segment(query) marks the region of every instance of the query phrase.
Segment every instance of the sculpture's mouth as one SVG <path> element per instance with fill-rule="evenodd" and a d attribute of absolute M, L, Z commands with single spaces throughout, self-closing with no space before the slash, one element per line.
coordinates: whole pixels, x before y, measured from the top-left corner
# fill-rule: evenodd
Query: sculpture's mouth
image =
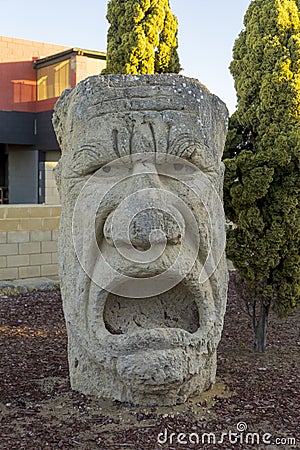
<path fill-rule="evenodd" d="M 107 297 L 104 308 L 103 315 L 104 323 L 108 332 L 112 334 L 127 335 L 131 335 L 144 330 L 163 329 L 178 329 L 186 331 L 192 334 L 198 330 L 199 326 L 199 309 L 193 296 L 184 283 L 180 283 L 168 291 L 149 298 L 131 298 L 123 297 L 110 293 Z"/>

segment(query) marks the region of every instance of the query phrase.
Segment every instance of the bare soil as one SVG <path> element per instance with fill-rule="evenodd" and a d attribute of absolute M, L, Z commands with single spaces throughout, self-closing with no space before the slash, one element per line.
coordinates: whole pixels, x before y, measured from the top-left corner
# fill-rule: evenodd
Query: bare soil
<path fill-rule="evenodd" d="M 95 449 L 110 450 L 133 449 L 137 450 L 180 449 L 245 450 L 252 448 L 273 450 L 293 448 L 300 449 L 300 351 L 299 309 L 283 321 L 271 316 L 268 335 L 268 346 L 265 354 L 254 354 L 252 348 L 253 335 L 250 321 L 244 312 L 239 298 L 230 283 L 228 305 L 222 339 L 218 354 L 218 377 L 216 385 L 209 391 L 177 407 L 163 408 L 140 408 L 85 396 L 70 389 L 68 374 L 66 345 L 67 341 L 59 291 L 49 292 L 38 292 L 12 297 L 0 296 L 0 449 L 6 450 L 77 449 L 90 450 Z"/>

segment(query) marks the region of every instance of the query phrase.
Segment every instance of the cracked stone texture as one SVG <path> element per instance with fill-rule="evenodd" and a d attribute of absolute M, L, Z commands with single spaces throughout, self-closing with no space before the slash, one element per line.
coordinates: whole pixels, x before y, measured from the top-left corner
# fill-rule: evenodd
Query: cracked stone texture
<path fill-rule="evenodd" d="M 221 160 L 227 129 L 228 113 L 224 103 L 196 80 L 177 75 L 109 75 L 89 77 L 73 89 L 65 91 L 55 106 L 53 124 L 63 154 L 55 172 L 61 197 L 62 211 L 59 244 L 59 258 L 62 299 L 68 334 L 69 369 L 72 388 L 83 393 L 143 405 L 173 405 L 207 389 L 215 382 L 217 346 L 220 340 L 226 304 L 228 274 L 224 252 L 225 236 L 225 222 L 222 203 L 223 167 Z"/>

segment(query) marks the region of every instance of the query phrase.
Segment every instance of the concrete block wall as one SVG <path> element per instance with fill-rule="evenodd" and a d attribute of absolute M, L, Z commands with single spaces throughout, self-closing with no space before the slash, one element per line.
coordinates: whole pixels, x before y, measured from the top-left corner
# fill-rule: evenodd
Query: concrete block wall
<path fill-rule="evenodd" d="M 8 280 L 29 278 L 36 277 L 56 277 L 58 273 L 57 256 L 57 241 L 59 224 L 61 209 L 60 205 L 0 205 L 0 280 Z"/>
<path fill-rule="evenodd" d="M 59 195 L 55 179 L 54 170 L 53 170 L 56 166 L 58 162 L 48 161 L 43 162 L 39 163 L 39 198 L 41 203 L 45 203 L 49 205 L 55 205 L 59 204 Z"/>
<path fill-rule="evenodd" d="M 59 202 L 59 195 L 57 187 L 53 169 L 56 167 L 57 163 L 55 162 L 45 162 L 45 203 L 49 205 L 52 204 L 58 204 Z"/>

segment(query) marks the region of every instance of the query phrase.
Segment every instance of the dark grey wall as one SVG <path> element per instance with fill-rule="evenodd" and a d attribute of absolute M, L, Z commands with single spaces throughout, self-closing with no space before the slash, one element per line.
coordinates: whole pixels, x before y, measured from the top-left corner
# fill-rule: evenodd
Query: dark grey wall
<path fill-rule="evenodd" d="M 52 118 L 53 110 L 50 111 L 40 112 L 36 114 L 36 118 L 37 122 L 36 121 L 37 136 L 36 145 L 39 150 L 58 150 L 59 148 L 54 131 L 52 124 Z"/>
<path fill-rule="evenodd" d="M 0 186 L 6 186 L 7 184 L 7 156 L 5 152 L 6 148 L 7 147 L 3 144 L 0 144 Z"/>
<path fill-rule="evenodd" d="M 27 145 L 34 145 L 40 150 L 58 150 L 59 148 L 53 128 L 52 123 L 52 116 L 53 110 L 37 113 L 21 112 L 0 111 L 0 143 L 6 144 Z"/>
<path fill-rule="evenodd" d="M 35 130 L 35 113 L 25 112 L 20 112 L 0 111 L 0 143 L 5 144 L 13 144 L 30 145 L 34 145 L 36 141 Z"/>
<path fill-rule="evenodd" d="M 9 198 L 9 203 L 17 203 L 21 204 L 34 203 L 38 203 L 38 150 L 31 148 L 27 148 L 23 146 L 10 146 L 8 154 L 8 182 L 9 188 L 8 192 Z"/>

